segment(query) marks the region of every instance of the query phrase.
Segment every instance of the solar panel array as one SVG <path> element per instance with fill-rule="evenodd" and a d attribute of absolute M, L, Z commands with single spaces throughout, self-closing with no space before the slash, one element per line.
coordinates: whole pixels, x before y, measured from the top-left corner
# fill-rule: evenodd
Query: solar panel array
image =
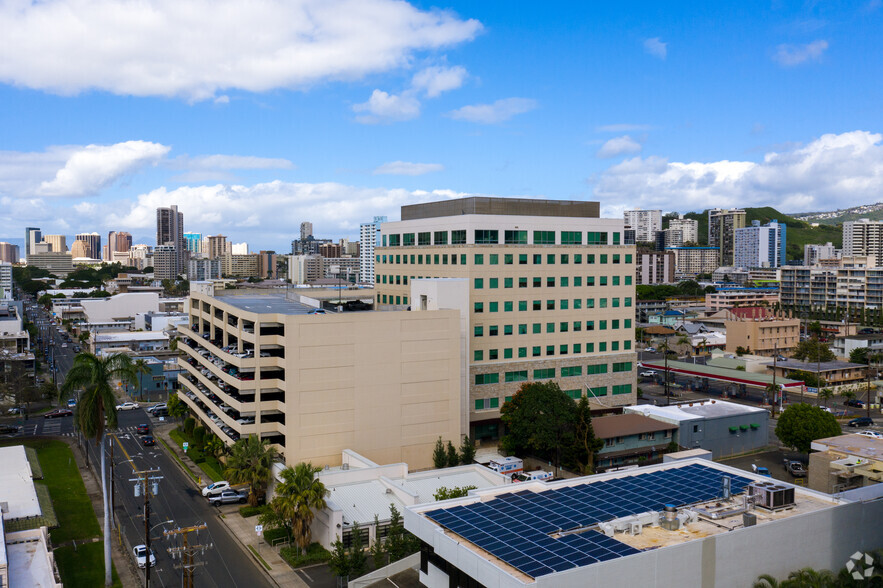
<path fill-rule="evenodd" d="M 693 464 L 688 466 L 628 476 L 538 492 L 527 490 L 504 494 L 490 501 L 425 512 L 426 516 L 531 577 L 536 577 L 602 561 L 634 554 L 640 551 L 594 530 L 553 538 L 551 533 L 590 526 L 613 519 L 644 512 L 662 510 L 667 503 L 679 506 L 715 499 L 721 496 L 723 472 L 704 465 Z M 752 480 L 730 474 L 732 495 L 742 492 Z"/>

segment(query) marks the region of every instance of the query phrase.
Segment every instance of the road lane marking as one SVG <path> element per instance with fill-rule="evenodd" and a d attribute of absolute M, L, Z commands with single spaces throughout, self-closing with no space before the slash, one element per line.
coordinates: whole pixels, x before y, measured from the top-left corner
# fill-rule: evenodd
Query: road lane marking
<path fill-rule="evenodd" d="M 118 446 L 119 446 L 133 470 L 133 472 L 137 470 L 132 459 L 131 458 L 116 435 L 112 435 Z"/>

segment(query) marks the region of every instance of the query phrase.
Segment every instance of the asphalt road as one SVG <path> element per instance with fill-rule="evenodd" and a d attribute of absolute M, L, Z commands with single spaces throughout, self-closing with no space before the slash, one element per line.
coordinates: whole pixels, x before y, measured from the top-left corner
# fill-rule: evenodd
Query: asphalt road
<path fill-rule="evenodd" d="M 143 517 L 144 498 L 134 496 L 134 470 L 160 470 L 154 475 L 161 476 L 158 495 L 150 497 L 151 546 L 158 562 L 151 572 L 151 584 L 155 586 L 180 586 L 182 570 L 179 560 L 173 560 L 167 551 L 168 547 L 181 547 L 180 539 L 165 539 L 162 531 L 206 524 L 207 529 L 188 535 L 188 544 L 210 546 L 195 555 L 194 585 L 202 587 L 216 587 L 247 586 L 251 588 L 267 588 L 271 586 L 261 573 L 252 559 L 241 548 L 219 520 L 217 510 L 209 505 L 160 446 L 144 447 L 135 429 L 138 424 L 149 423 L 152 430 L 157 421 L 140 409 L 119 413 L 119 428 L 112 440 L 113 447 L 114 513 L 130 546 L 145 544 L 145 533 Z M 90 461 L 98 468 L 100 463 L 95 444 L 89 444 Z"/>

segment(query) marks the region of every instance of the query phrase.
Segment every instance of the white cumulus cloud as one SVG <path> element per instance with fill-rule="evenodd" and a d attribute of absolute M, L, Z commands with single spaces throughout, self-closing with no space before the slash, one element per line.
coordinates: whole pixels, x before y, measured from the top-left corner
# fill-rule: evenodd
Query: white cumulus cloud
<path fill-rule="evenodd" d="M 648 131 L 653 129 L 653 125 L 641 124 L 622 123 L 620 124 L 614 124 L 604 125 L 596 127 L 596 132 L 608 132 L 615 133 L 641 131 Z"/>
<path fill-rule="evenodd" d="M 146 0 L 139 2 L 120 2 L 113 0 L 50 0 L 31 2 L 15 1 L 0 4 L 0 29 L 4 32 L 0 49 L 0 81 L 22 87 L 68 95 L 94 89 L 124 95 L 182 97 L 192 101 L 215 98 L 217 93 L 232 89 L 260 92 L 276 88 L 301 88 L 327 80 L 350 80 L 407 66 L 416 52 L 437 50 L 471 40 L 483 30 L 480 22 L 442 10 L 424 10 L 398 0 L 256 0 L 245 3 L 234 0 Z"/>
<path fill-rule="evenodd" d="M 605 142 L 595 155 L 600 158 L 610 158 L 625 154 L 639 153 L 642 149 L 642 144 L 627 135 L 612 138 Z"/>
<path fill-rule="evenodd" d="M 454 119 L 483 124 L 495 124 L 503 122 L 515 116 L 538 108 L 538 101 L 531 99 L 514 97 L 498 100 L 490 104 L 481 104 L 464 106 L 447 114 Z"/>
<path fill-rule="evenodd" d="M 43 181 L 37 191 L 41 196 L 84 196 L 93 194 L 120 178 L 145 166 L 156 163 L 169 152 L 170 147 L 155 143 L 143 141 L 128 141 L 111 145 L 88 145 L 72 153 L 62 169 L 58 170 L 53 180 Z"/>
<path fill-rule="evenodd" d="M 279 158 L 268 158 L 253 156 L 246 156 L 215 154 L 216 155 L 188 156 L 179 156 L 170 162 L 175 167 L 193 170 L 226 170 L 235 169 L 239 170 L 252 169 L 290 169 L 295 166 L 290 160 Z"/>
<path fill-rule="evenodd" d="M 644 40 L 644 47 L 646 53 L 663 60 L 667 58 L 667 43 L 661 41 L 659 37 L 655 37 Z"/>
<path fill-rule="evenodd" d="M 809 61 L 818 61 L 829 46 L 826 40 L 818 40 L 816 41 L 802 45 L 795 45 L 783 44 L 778 46 L 773 58 L 777 62 L 781 65 L 786 67 L 790 67 L 802 64 Z"/>
<path fill-rule="evenodd" d="M 787 151 L 766 153 L 762 161 L 671 162 L 662 157 L 632 158 L 615 165 L 600 174 L 596 179 L 594 195 L 606 203 L 628 203 L 632 206 L 684 211 L 699 210 L 713 206 L 728 207 L 772 206 L 783 212 L 829 210 L 879 201 L 883 188 L 883 134 L 864 131 L 853 131 L 840 134 L 826 134 L 805 145 L 795 147 Z"/>
<path fill-rule="evenodd" d="M 419 116 L 421 107 L 420 101 L 411 92 L 406 92 L 399 95 L 389 93 L 375 89 L 367 102 L 354 105 L 353 112 L 364 113 L 356 117 L 357 121 L 364 124 L 372 124 L 410 120 Z"/>
<path fill-rule="evenodd" d="M 461 66 L 450 67 L 436 66 L 428 67 L 418 72 L 412 79 L 412 87 L 419 90 L 423 90 L 427 98 L 435 98 L 444 92 L 460 88 L 467 76 L 467 70 Z"/>
<path fill-rule="evenodd" d="M 416 163 L 401 161 L 396 161 L 383 164 L 375 169 L 373 175 L 398 175 L 417 176 L 429 173 L 442 171 L 445 167 L 441 164 L 433 163 Z"/>

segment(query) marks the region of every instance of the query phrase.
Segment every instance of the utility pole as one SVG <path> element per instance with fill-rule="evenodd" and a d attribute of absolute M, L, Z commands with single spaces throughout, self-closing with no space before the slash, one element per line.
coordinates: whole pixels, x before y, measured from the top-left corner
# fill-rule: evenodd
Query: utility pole
<path fill-rule="evenodd" d="M 772 382 L 774 387 L 776 388 L 773 399 L 771 399 L 772 411 L 775 416 L 776 412 L 776 403 L 780 394 L 780 392 L 776 384 L 778 351 L 777 342 L 774 345 L 773 380 Z"/>
<path fill-rule="evenodd" d="M 198 544 L 190 544 L 187 536 L 191 533 L 196 533 L 198 538 L 198 531 L 206 529 L 207 525 L 205 523 L 188 527 L 164 531 L 164 535 L 168 538 L 175 536 L 181 536 L 182 542 L 181 546 L 168 548 L 167 551 L 173 559 L 181 558 L 182 582 L 182 588 L 193 588 L 193 574 L 194 568 L 193 557 L 196 552 L 203 554 L 205 550 L 213 547 L 213 544 L 204 545 Z"/>
<path fill-rule="evenodd" d="M 135 496 L 138 497 L 143 491 L 144 503 L 144 510 L 143 514 L 144 520 L 145 546 L 145 588 L 149 587 L 151 562 L 150 561 L 151 552 L 150 529 L 151 529 L 149 521 L 150 513 L 150 498 L 151 490 L 154 495 L 158 494 L 159 482 L 164 477 L 155 475 L 159 473 L 158 469 L 146 470 L 135 471 L 134 474 L 137 478 L 130 479 L 129 482 L 136 482 L 135 489 Z"/>

